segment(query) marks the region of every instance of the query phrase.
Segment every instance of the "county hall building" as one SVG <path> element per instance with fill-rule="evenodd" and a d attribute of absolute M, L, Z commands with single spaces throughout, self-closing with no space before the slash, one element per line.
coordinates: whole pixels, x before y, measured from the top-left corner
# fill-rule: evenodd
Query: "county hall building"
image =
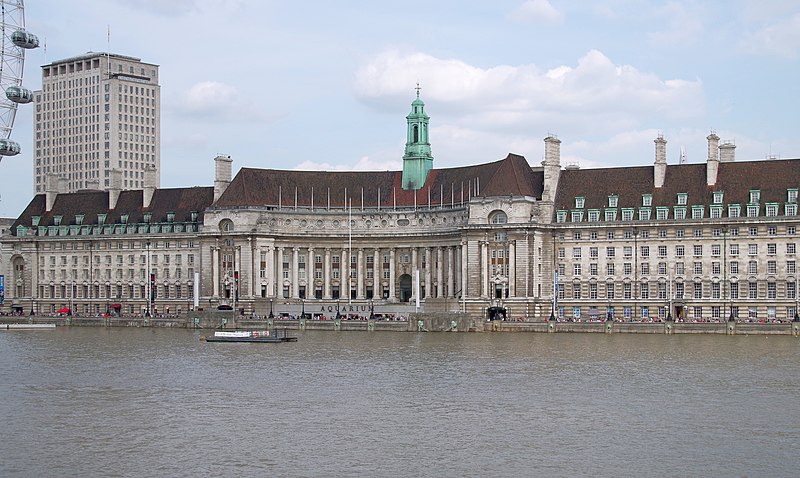
<path fill-rule="evenodd" d="M 583 169 L 561 166 L 559 138 L 544 138 L 544 162 L 534 165 L 515 153 L 493 162 L 447 169 L 434 169 L 425 104 L 416 96 L 407 119 L 407 137 L 402 171 L 372 172 L 303 171 L 243 168 L 233 177 L 230 157 L 215 157 L 214 187 L 158 188 L 157 170 L 146 168 L 141 189 L 126 189 L 120 171 L 111 171 L 108 190 L 84 189 L 69 193 L 65 179 L 48 173 L 44 194 L 37 194 L 1 239 L 0 272 L 5 280 L 3 312 L 46 314 L 68 309 L 79 315 L 113 314 L 132 315 L 185 313 L 186 309 L 231 307 L 247 314 L 331 317 L 335 314 L 405 316 L 415 312 L 461 312 L 480 319 L 490 314 L 511 319 L 545 320 L 555 315 L 559 320 L 655 320 L 669 317 L 680 320 L 791 320 L 797 308 L 797 207 L 800 160 L 735 161 L 735 146 L 709 134 L 706 163 L 667 165 L 666 139 L 654 139 L 654 160 L 648 166 Z"/>

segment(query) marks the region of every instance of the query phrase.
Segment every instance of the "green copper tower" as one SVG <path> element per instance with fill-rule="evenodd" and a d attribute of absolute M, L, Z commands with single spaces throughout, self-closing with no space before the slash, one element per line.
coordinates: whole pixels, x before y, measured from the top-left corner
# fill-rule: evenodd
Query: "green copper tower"
<path fill-rule="evenodd" d="M 411 113 L 407 117 L 407 139 L 403 161 L 402 186 L 404 190 L 416 190 L 421 189 L 426 180 L 428 173 L 432 169 L 433 159 L 428 135 L 429 129 L 429 116 L 425 114 L 424 103 L 419 97 L 420 88 L 417 84 L 416 93 L 416 98 L 412 103 Z"/>

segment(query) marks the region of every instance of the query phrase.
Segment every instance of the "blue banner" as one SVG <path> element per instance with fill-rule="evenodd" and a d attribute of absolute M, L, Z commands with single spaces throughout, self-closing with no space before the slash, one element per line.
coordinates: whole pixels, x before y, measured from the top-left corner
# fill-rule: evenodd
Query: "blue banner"
<path fill-rule="evenodd" d="M 0 275 L 0 305 L 4 305 L 4 275 Z"/>

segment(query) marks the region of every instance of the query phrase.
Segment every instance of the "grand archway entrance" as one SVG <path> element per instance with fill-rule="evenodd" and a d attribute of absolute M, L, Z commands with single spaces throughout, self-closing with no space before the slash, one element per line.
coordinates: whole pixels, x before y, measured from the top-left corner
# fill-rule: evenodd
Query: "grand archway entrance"
<path fill-rule="evenodd" d="M 412 277 L 408 274 L 404 274 L 399 277 L 400 297 L 400 302 L 409 302 L 412 296 Z"/>

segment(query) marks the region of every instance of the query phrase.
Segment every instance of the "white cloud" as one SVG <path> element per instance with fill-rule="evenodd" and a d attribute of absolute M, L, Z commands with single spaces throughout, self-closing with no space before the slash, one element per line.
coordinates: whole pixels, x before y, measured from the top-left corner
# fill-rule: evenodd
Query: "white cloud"
<path fill-rule="evenodd" d="M 258 112 L 256 104 L 251 101 L 247 101 L 239 92 L 237 87 L 229 84 L 216 81 L 204 81 L 193 85 L 182 94 L 176 106 L 178 113 L 191 116 L 196 118 L 200 117 L 211 118 L 215 120 L 229 120 L 258 122 L 264 119 L 264 115 Z"/>
<path fill-rule="evenodd" d="M 562 13 L 552 6 L 548 0 L 527 0 L 513 12 L 510 17 L 514 20 L 526 23 L 539 24 L 557 24 L 562 22 L 564 17 Z"/>
<path fill-rule="evenodd" d="M 489 68 L 479 68 L 458 60 L 441 59 L 422 53 L 402 54 L 393 50 L 379 54 L 357 72 L 356 93 L 363 101 L 379 108 L 396 111 L 396 101 L 408 101 L 410 87 L 419 79 L 423 86 L 423 100 L 436 102 L 437 121 L 470 129 L 480 129 L 515 134 L 566 128 L 582 135 L 589 131 L 612 131 L 617 128 L 631 129 L 650 117 L 659 120 L 698 117 L 704 110 L 703 84 L 698 80 L 662 79 L 653 74 L 642 72 L 630 65 L 616 65 L 601 52 L 592 49 L 579 59 L 576 66 L 560 66 L 544 71 L 533 65 L 501 65 Z"/>
<path fill-rule="evenodd" d="M 765 26 L 745 36 L 742 42 L 742 48 L 746 51 L 753 53 L 764 53 L 791 59 L 797 58 L 800 47 L 800 12 L 796 14 L 786 17 Z"/>
<path fill-rule="evenodd" d="M 213 81 L 205 81 L 192 85 L 183 95 L 181 105 L 184 110 L 191 113 L 210 114 L 221 113 L 228 109 L 230 105 L 238 100 L 238 92 L 236 87 L 219 82 Z"/>
<path fill-rule="evenodd" d="M 334 164 L 323 162 L 318 162 L 307 160 L 302 162 L 292 169 L 294 170 L 317 171 L 397 171 L 402 169 L 402 160 L 396 160 L 381 161 L 372 159 L 367 156 L 359 158 L 354 164 Z"/>

